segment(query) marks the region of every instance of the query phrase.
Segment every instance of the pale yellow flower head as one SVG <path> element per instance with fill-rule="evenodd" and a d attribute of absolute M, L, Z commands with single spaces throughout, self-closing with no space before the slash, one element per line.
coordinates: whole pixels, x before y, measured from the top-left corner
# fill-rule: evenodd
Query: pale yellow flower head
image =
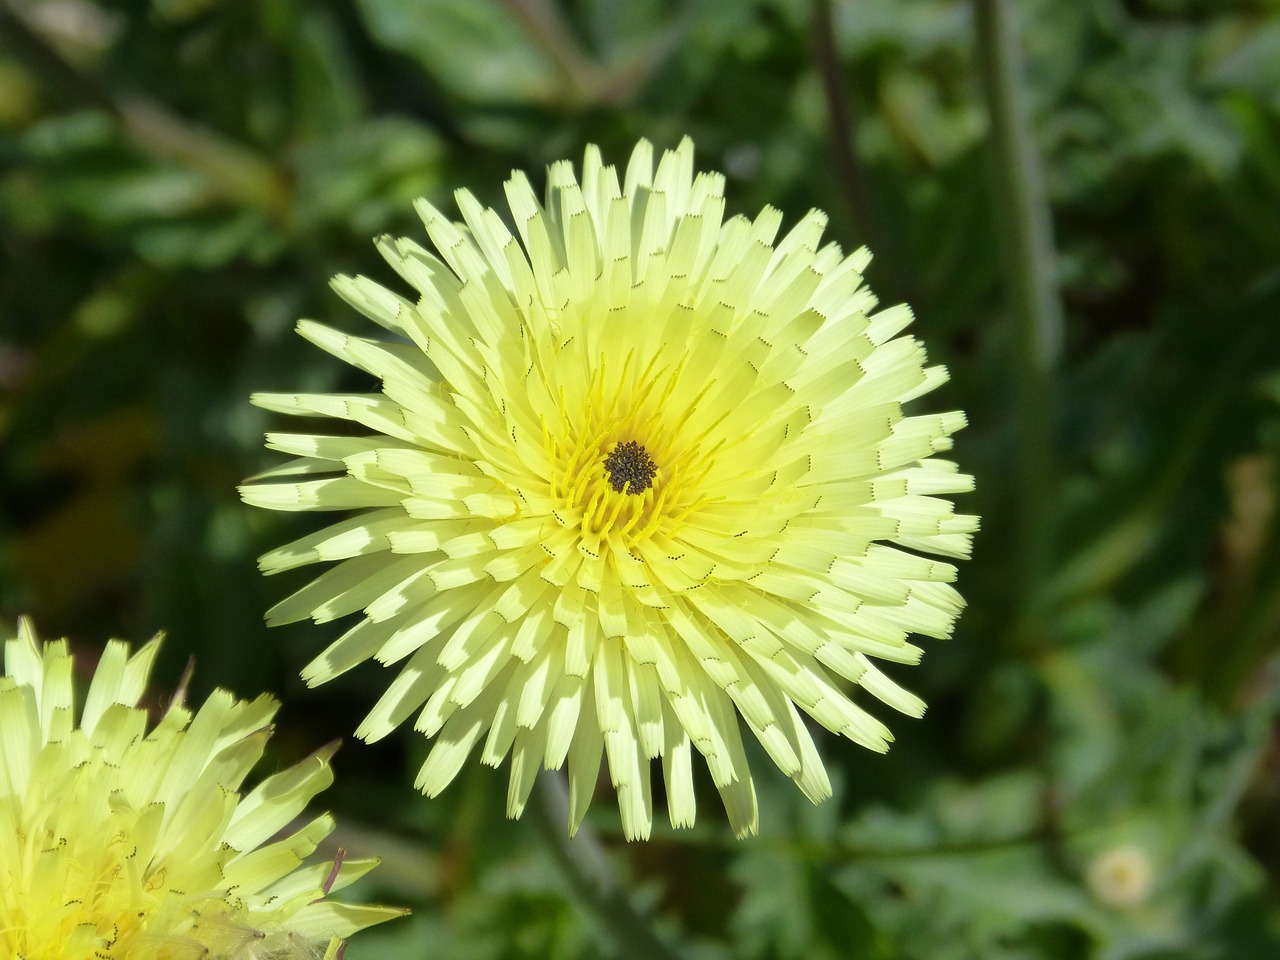
<path fill-rule="evenodd" d="M 757 829 L 756 799 L 740 729 L 743 724 L 814 802 L 831 790 L 804 716 L 875 751 L 887 749 L 889 729 L 850 698 L 850 684 L 915 717 L 924 707 L 873 662 L 916 663 L 921 653 L 907 635 L 947 636 L 961 607 L 953 566 L 922 555 L 965 556 L 977 522 L 937 496 L 970 490 L 972 479 L 932 454 L 949 449 L 963 413 L 905 417 L 901 405 L 946 381 L 916 340 L 900 335 L 913 316 L 905 305 L 879 311 L 861 276 L 871 255 L 820 243 L 826 217 L 813 210 L 777 242 L 781 213 L 726 219 L 722 175 L 695 171 L 688 139 L 655 164 L 651 145 L 639 143 L 622 177 L 588 147 L 579 183 L 568 161 L 550 166 L 545 205 L 518 171 L 506 185 L 514 237 L 499 214 L 459 191 L 460 224 L 421 200 L 417 206 L 438 256 L 409 239 L 380 238 L 377 247 L 414 292 L 407 298 L 366 278 L 337 277 L 335 291 L 393 336 L 372 341 L 303 320 L 301 335 L 381 380 L 381 392 L 353 395 L 264 394 L 254 400 L 272 411 L 353 421 L 372 435 L 269 434 L 268 447 L 297 457 L 241 489 L 247 502 L 276 509 L 358 511 L 352 517 L 261 558 L 266 573 L 332 560 L 336 566 L 269 612 L 272 622 L 358 616 L 356 623 L 303 672 L 309 683 L 325 682 L 369 658 L 403 666 L 358 732 L 373 741 L 416 714 L 415 728 L 436 741 L 416 784 L 431 796 L 444 789 L 477 746 L 485 764 L 511 757 L 508 813 L 519 816 L 538 769 L 568 767 L 574 830 L 594 791 L 604 755 L 628 837 L 648 836 L 652 818 L 650 761 L 660 758 L 672 824 L 694 821 L 693 756 L 703 757 L 738 835 Z"/>
<path fill-rule="evenodd" d="M 159 643 L 153 640 L 131 656 L 127 644 L 108 643 L 88 688 L 77 724 L 72 658 L 64 641 L 40 645 L 25 621 L 4 647 L 5 674 L 0 680 L 0 957 L 34 960 L 314 960 L 339 956 L 342 938 L 405 911 L 335 902 L 328 897 L 374 867 L 374 860 L 307 861 L 319 842 L 334 829 L 332 817 L 323 814 L 300 827 L 292 824 L 311 798 L 331 782 L 330 747 L 240 794 L 240 785 L 263 753 L 277 704 L 266 696 L 244 703 L 218 690 L 194 713 L 175 700 L 153 727 L 140 702 Z"/>
<path fill-rule="evenodd" d="M 1109 847 L 1095 856 L 1088 864 L 1085 876 L 1087 887 L 1100 902 L 1108 906 L 1124 909 L 1140 906 L 1149 898 L 1155 882 L 1155 870 L 1150 856 L 1142 847 L 1131 844 Z"/>

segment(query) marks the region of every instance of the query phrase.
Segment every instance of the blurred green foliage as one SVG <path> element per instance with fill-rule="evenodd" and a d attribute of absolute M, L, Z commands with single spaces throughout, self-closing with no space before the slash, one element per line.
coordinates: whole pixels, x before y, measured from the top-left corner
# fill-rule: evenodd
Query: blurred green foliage
<path fill-rule="evenodd" d="M 281 760 L 352 731 L 385 678 L 372 664 L 319 691 L 302 691 L 296 672 L 332 633 L 317 627 L 265 629 L 260 615 L 290 584 L 259 578 L 252 558 L 312 523 L 251 511 L 235 498 L 234 483 L 270 462 L 259 443 L 269 417 L 247 406 L 249 391 L 364 388 L 354 374 L 291 334 L 300 315 L 362 329 L 325 283 L 337 271 L 392 278 L 368 240 L 381 231 L 418 234 L 409 200 L 465 186 L 495 205 L 511 167 L 537 170 L 596 141 L 618 163 L 640 135 L 666 146 L 691 133 L 703 167 L 725 170 L 733 211 L 827 209 L 835 239 L 877 251 L 869 280 L 885 302 L 910 300 L 923 338 L 954 379 L 931 403 L 970 412 L 956 456 L 979 480 L 965 506 L 985 523 L 959 585 L 971 604 L 955 637 L 902 679 L 931 704 L 884 758 L 826 739 L 838 797 L 814 809 L 781 776 L 764 775 L 761 837 L 737 844 L 708 808 L 696 829 L 625 847 L 607 802 L 591 813 L 639 912 L 686 958 L 1272 958 L 1280 954 L 1280 264 L 1280 2 L 1260 0 L 1019 0 L 1027 97 L 1050 196 L 1067 344 L 1047 386 L 1048 489 L 1020 488 L 1018 374 L 998 225 L 1008 188 L 994 167 L 968 0 L 847 0 L 833 4 L 829 34 L 807 0 L 0 0 L 0 609 L 91 650 L 109 634 L 140 639 L 165 628 L 169 678 L 194 654 L 197 686 L 283 694 Z M 408 785 L 424 746 L 410 736 L 342 750 L 330 798 L 347 848 L 387 858 L 366 893 L 414 906 L 415 916 L 357 939 L 350 957 L 606 957 L 615 949 L 528 824 L 503 820 L 501 773 L 470 767 L 439 801 L 422 801 Z M 1047 567 L 1023 577 L 1018 543 L 1042 543 Z"/>

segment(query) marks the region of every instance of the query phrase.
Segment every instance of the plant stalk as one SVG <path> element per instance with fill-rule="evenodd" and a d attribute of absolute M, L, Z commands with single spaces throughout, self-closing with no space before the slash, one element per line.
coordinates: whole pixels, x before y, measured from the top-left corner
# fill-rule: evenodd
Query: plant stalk
<path fill-rule="evenodd" d="M 617 956 L 642 960 L 681 960 L 681 956 L 660 939 L 647 921 L 635 910 L 609 859 L 608 853 L 588 826 L 584 824 L 572 839 L 567 835 L 566 826 L 569 820 L 569 799 L 565 781 L 556 771 L 548 771 L 539 776 L 530 803 L 535 821 L 557 863 L 584 904 L 608 932 Z"/>
<path fill-rule="evenodd" d="M 142 96 L 118 96 L 101 85 L 95 78 L 68 62 L 49 42 L 6 3 L 0 0 L 0 38 L 28 67 L 76 105 L 101 110 L 112 116 L 131 145 L 150 158 L 175 163 L 204 175 L 213 192 L 230 202 L 260 210 L 279 223 L 287 218 L 289 192 L 283 178 L 268 161 L 249 148 L 187 122 L 158 103 Z"/>
<path fill-rule="evenodd" d="M 1062 351 L 1063 317 L 1057 282 L 1051 213 L 1039 152 L 1035 144 L 1024 87 L 1024 73 L 1012 0 L 974 0 L 978 56 L 990 125 L 990 153 L 995 176 L 996 209 L 1011 310 L 1011 363 L 1015 372 L 1017 459 L 1017 553 L 1015 567 L 1023 581 L 1018 592 L 1023 604 L 1018 632 L 1025 636 L 1040 618 L 1039 601 L 1053 557 L 1054 542 L 1051 505 L 1054 501 L 1055 473 L 1052 452 L 1053 426 L 1053 376 Z"/>
<path fill-rule="evenodd" d="M 835 27 L 831 0 L 811 0 L 811 40 L 814 58 L 822 83 L 831 128 L 831 149 L 836 178 L 843 193 L 854 236 L 875 251 L 880 249 L 867 174 L 855 152 L 857 137 L 857 119 L 853 112 L 835 37 Z"/>

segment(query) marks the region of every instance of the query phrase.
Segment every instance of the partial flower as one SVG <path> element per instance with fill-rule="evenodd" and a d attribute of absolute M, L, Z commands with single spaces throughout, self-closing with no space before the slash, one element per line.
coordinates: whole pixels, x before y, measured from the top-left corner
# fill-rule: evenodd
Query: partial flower
<path fill-rule="evenodd" d="M 126 643 L 109 642 L 89 686 L 77 725 L 73 659 L 64 640 L 41 645 L 25 620 L 4 648 L 5 674 L 0 680 L 0 956 L 35 960 L 332 960 L 342 954 L 344 937 L 405 912 L 399 909 L 342 903 L 329 896 L 372 869 L 377 860 L 307 860 L 335 825 L 331 816 L 324 814 L 299 827 L 293 823 L 310 799 L 332 782 L 330 746 L 241 794 L 241 783 L 262 755 L 278 705 L 266 695 L 245 703 L 217 690 L 194 712 L 183 706 L 181 693 L 152 727 L 140 702 L 158 646 L 158 637 L 131 656 Z"/>
<path fill-rule="evenodd" d="M 338 276 L 332 286 L 346 301 L 392 334 L 391 340 L 364 339 L 302 320 L 301 335 L 382 381 L 372 394 L 259 394 L 254 402 L 275 412 L 355 422 L 371 436 L 269 433 L 268 447 L 297 458 L 241 488 L 247 502 L 276 509 L 357 511 L 350 518 L 262 557 L 265 573 L 336 560 L 338 564 L 268 612 L 271 623 L 359 615 L 354 625 L 303 671 L 309 684 L 325 682 L 370 658 L 402 667 L 357 734 L 376 741 L 417 713 L 415 728 L 436 741 L 416 783 L 429 796 L 441 792 L 476 747 L 487 765 L 511 757 L 508 814 L 520 815 L 538 768 L 569 768 L 572 831 L 581 822 L 605 755 L 628 838 L 648 836 L 652 818 L 650 761 L 661 758 L 669 817 L 679 827 L 694 821 L 693 755 L 703 756 L 737 835 L 757 829 L 757 803 L 740 729 L 744 725 L 815 803 L 831 793 L 828 779 L 803 715 L 875 751 L 887 750 L 889 730 L 849 696 L 849 682 L 912 717 L 925 708 L 873 662 L 916 663 L 922 652 L 907 635 L 947 636 L 961 607 L 953 566 L 925 554 L 964 557 L 978 522 L 938 496 L 970 490 L 973 479 L 939 458 L 965 420 L 962 412 L 906 417 L 901 406 L 948 379 L 903 330 L 913 318 L 905 304 L 880 311 L 861 277 L 871 254 L 820 243 L 827 218 L 813 210 L 777 243 L 781 213 L 725 219 L 722 175 L 695 172 L 688 139 L 658 162 L 642 140 L 622 177 L 589 146 L 579 184 L 568 161 L 550 166 L 545 206 L 519 171 L 505 185 L 517 237 L 466 190 L 455 194 L 464 223 L 454 223 L 425 201 L 417 205 L 439 258 L 410 239 L 379 238 L 377 248 L 416 293 L 409 299 L 363 277 Z"/>

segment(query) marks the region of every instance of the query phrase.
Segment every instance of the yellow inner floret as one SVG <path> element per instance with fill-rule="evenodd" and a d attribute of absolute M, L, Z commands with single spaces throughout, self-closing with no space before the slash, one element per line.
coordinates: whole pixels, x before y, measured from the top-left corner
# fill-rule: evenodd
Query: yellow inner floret
<path fill-rule="evenodd" d="M 0 955 L 35 960 L 107 959 L 176 960 L 238 954 L 218 949 L 261 935 L 230 917 L 231 905 L 220 901 L 205 906 L 206 915 L 222 914 L 220 922 L 196 924 L 197 911 L 188 890 L 175 888 L 165 860 L 152 860 L 147 848 L 156 841 L 164 816 L 163 804 L 153 804 L 138 812 L 113 787 L 120 768 L 99 748 L 50 784 L 44 798 L 29 797 L 26 811 L 6 805 L 6 826 L 0 829 L 0 919 Z M 213 890 L 221 883 L 221 865 L 234 851 L 185 852 L 180 878 L 184 887 L 207 886 Z M 52 767 L 65 760 L 64 744 L 47 744 L 35 767 Z"/>
<path fill-rule="evenodd" d="M 709 499 L 691 494 L 710 465 L 700 443 L 680 437 L 679 419 L 671 415 L 670 406 L 680 380 L 680 371 L 643 371 L 634 387 L 631 379 L 634 353 L 628 355 L 616 379 L 611 377 L 607 357 L 600 356 L 583 399 L 570 402 L 562 395 L 559 422 L 554 433 L 543 422 L 544 452 L 550 467 L 550 493 L 552 500 L 562 500 L 564 505 L 551 512 L 561 526 L 579 528 L 579 550 L 590 559 L 600 557 L 602 544 L 615 538 L 629 550 L 660 530 L 671 536 L 692 511 Z M 642 453 L 648 480 L 643 486 L 625 479 L 620 483 L 609 463 L 635 462 L 627 452 L 637 446 Z"/>

